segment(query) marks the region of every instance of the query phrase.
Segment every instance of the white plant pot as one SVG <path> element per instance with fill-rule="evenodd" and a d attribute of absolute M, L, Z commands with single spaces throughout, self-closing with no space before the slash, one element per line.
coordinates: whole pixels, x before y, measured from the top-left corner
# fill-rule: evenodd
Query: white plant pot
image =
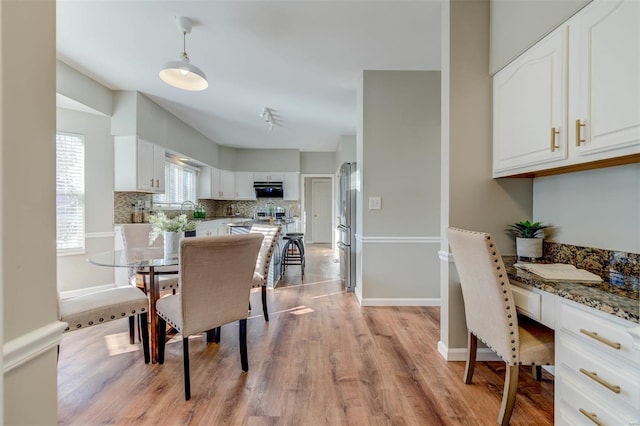
<path fill-rule="evenodd" d="M 184 234 L 183 232 L 164 232 L 164 255 L 165 259 L 177 258 L 179 253 L 180 240 Z"/>
<path fill-rule="evenodd" d="M 516 246 L 517 256 L 526 258 L 535 259 L 542 257 L 543 249 L 543 238 L 522 238 L 516 237 Z"/>

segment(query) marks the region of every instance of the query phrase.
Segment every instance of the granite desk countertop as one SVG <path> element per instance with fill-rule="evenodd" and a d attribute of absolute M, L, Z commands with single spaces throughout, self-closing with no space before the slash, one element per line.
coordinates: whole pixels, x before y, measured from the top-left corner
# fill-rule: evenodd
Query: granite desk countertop
<path fill-rule="evenodd" d="M 277 225 L 279 226 L 289 224 L 295 222 L 295 218 L 286 217 L 286 218 L 276 220 L 260 219 L 248 219 L 244 221 L 239 221 L 227 224 L 232 227 L 249 227 L 254 224 Z"/>
<path fill-rule="evenodd" d="M 521 284 L 541 290 L 616 316 L 635 323 L 640 323 L 640 300 L 638 290 L 634 290 L 615 286 L 606 281 L 598 283 L 588 282 L 573 282 L 546 280 L 534 274 L 518 269 L 513 266 L 517 259 L 515 256 L 504 256 L 503 259 L 509 279 L 516 284 Z"/>

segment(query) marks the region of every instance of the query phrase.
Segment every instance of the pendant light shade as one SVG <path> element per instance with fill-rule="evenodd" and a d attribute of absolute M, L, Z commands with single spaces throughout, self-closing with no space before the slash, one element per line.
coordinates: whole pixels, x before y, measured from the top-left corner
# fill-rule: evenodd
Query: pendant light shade
<path fill-rule="evenodd" d="M 159 74 L 160 79 L 166 83 L 179 89 L 193 91 L 200 91 L 208 88 L 208 82 L 205 74 L 201 69 L 191 64 L 188 56 L 186 52 L 186 34 L 191 32 L 191 22 L 188 18 L 182 17 L 176 17 L 176 21 L 183 34 L 183 50 L 180 61 L 171 61 L 165 64 Z"/>

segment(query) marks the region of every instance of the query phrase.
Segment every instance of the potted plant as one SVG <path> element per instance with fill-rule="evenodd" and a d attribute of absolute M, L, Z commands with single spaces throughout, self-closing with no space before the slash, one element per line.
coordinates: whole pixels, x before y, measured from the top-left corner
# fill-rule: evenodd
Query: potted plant
<path fill-rule="evenodd" d="M 516 240 L 516 248 L 517 256 L 532 259 L 534 259 L 542 257 L 543 240 L 544 234 L 543 229 L 550 227 L 541 223 L 543 222 L 532 222 L 528 220 L 523 220 L 510 225 L 507 230 Z"/>
<path fill-rule="evenodd" d="M 149 216 L 149 221 L 152 226 L 152 230 L 149 235 L 149 244 L 151 245 L 160 235 L 164 235 L 164 249 L 165 257 L 177 256 L 178 252 L 180 239 L 187 233 L 195 231 L 197 225 L 196 222 L 188 220 L 186 214 L 181 214 L 172 218 L 168 218 L 164 212 L 160 212 Z"/>

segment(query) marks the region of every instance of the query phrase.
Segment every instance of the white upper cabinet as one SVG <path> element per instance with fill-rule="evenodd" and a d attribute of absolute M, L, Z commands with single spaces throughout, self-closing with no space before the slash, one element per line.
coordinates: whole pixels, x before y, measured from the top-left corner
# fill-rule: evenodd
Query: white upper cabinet
<path fill-rule="evenodd" d="M 282 182 L 284 179 L 284 173 L 274 172 L 256 172 L 252 175 L 254 175 L 254 180 L 260 182 L 271 182 L 275 181 L 278 182 Z"/>
<path fill-rule="evenodd" d="M 250 172 L 235 172 L 235 199 L 242 200 L 255 200 L 256 196 L 253 184 L 254 182 L 254 173 Z"/>
<path fill-rule="evenodd" d="M 566 92 L 567 70 L 565 61 L 568 37 L 568 27 L 563 27 L 551 34 L 495 75 L 493 88 L 494 96 L 494 142 L 494 177 L 509 175 L 524 168 L 529 170 L 544 167 L 545 163 L 561 160 L 567 158 L 567 140 L 566 115 L 567 101 Z"/>
<path fill-rule="evenodd" d="M 300 200 L 300 182 L 299 173 L 295 172 L 285 172 L 283 178 L 283 200 Z"/>
<path fill-rule="evenodd" d="M 636 0 L 595 0 L 494 76 L 494 177 L 528 174 L 554 169 L 570 171 L 610 164 L 638 161 L 640 150 L 640 15 L 640 3 Z"/>
<path fill-rule="evenodd" d="M 114 136 L 114 191 L 134 191 L 156 193 L 163 193 L 165 189 L 165 149 L 152 143 L 133 136 Z"/>
<path fill-rule="evenodd" d="M 636 0 L 617 1 L 598 1 L 578 15 L 571 27 L 571 36 L 570 43 L 576 48 L 571 59 L 577 65 L 570 69 L 570 78 L 572 93 L 569 125 L 574 124 L 572 141 L 578 152 L 587 161 L 621 155 L 636 154 L 640 153 L 640 3 Z M 605 151 L 616 151 L 611 154 Z"/>

